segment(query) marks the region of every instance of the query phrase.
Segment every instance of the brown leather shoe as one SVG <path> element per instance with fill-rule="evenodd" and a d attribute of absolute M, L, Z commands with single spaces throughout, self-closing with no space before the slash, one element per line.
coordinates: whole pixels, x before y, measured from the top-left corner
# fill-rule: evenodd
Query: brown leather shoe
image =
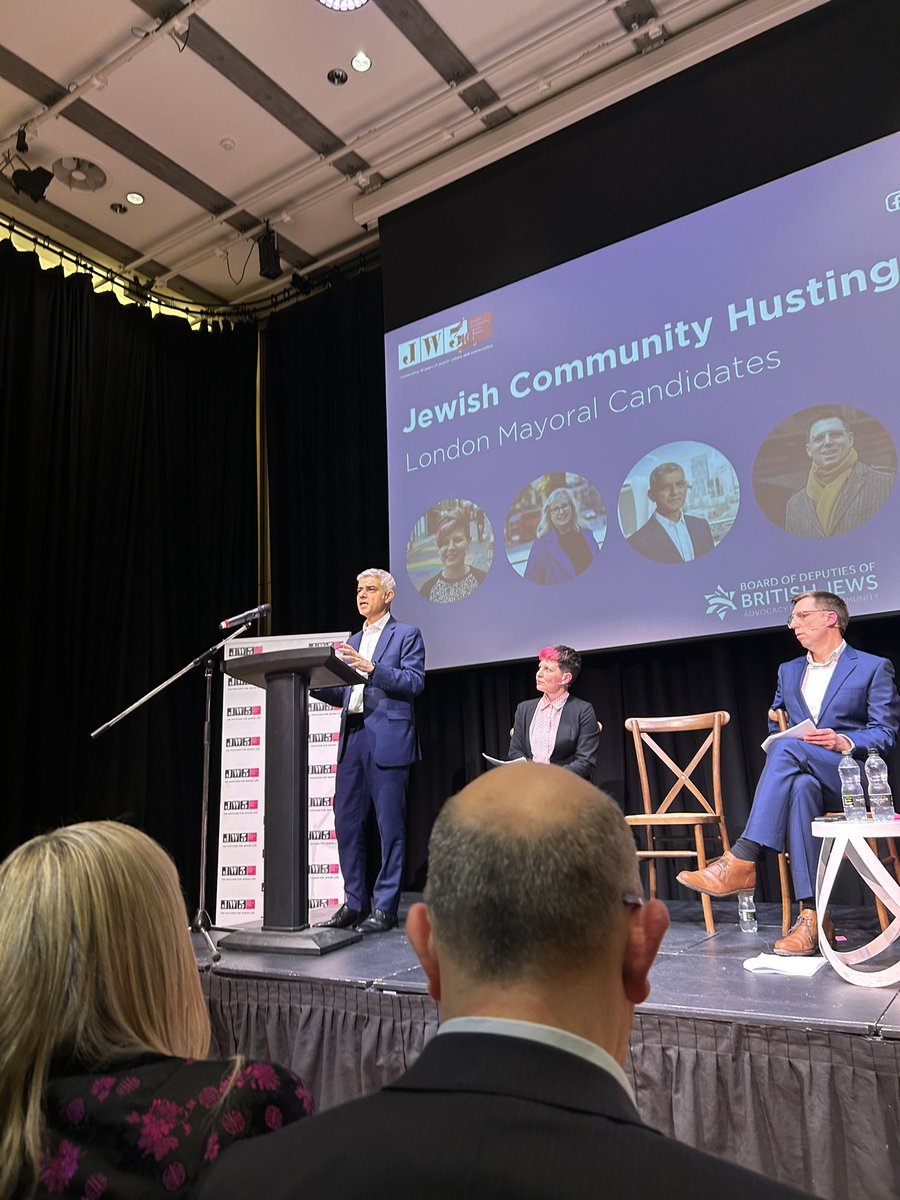
<path fill-rule="evenodd" d="M 812 909 L 801 909 L 798 919 L 785 937 L 774 942 L 774 954 L 782 956 L 811 956 L 819 953 L 818 920 L 816 911 Z M 823 933 L 830 944 L 834 939 L 834 928 L 831 920 L 826 911 L 823 920 Z"/>
<path fill-rule="evenodd" d="M 719 858 L 712 861 L 704 868 L 694 871 L 682 871 L 677 876 L 678 882 L 690 889 L 712 896 L 721 897 L 754 890 L 756 881 L 756 867 L 754 862 L 738 859 L 729 850 Z"/>

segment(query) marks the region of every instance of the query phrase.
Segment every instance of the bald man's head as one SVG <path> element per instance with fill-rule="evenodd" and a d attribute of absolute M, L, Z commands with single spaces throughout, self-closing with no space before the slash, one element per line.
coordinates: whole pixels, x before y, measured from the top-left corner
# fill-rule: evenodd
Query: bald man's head
<path fill-rule="evenodd" d="M 573 773 L 551 765 L 516 762 L 481 776 L 447 803 L 436 820 L 429 847 L 429 876 L 425 896 L 438 945 L 470 976 L 488 981 L 569 968 L 583 955 L 599 951 L 625 918 L 624 896 L 641 892 L 634 843 L 620 811 L 610 798 Z"/>

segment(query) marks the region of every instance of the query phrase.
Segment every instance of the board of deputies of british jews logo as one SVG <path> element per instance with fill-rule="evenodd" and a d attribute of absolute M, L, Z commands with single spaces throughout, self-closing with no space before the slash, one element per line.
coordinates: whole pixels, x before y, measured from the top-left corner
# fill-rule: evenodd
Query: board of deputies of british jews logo
<path fill-rule="evenodd" d="M 240 705 L 236 706 L 226 706 L 226 717 L 230 718 L 251 717 L 257 717 L 261 716 L 261 705 Z"/>
<path fill-rule="evenodd" d="M 257 870 L 256 866 L 252 864 L 223 866 L 221 874 L 223 878 L 241 877 L 255 877 Z"/>
<path fill-rule="evenodd" d="M 235 737 L 227 737 L 225 743 L 227 749 L 241 749 L 259 747 L 261 743 L 261 736 L 239 736 Z"/>
<path fill-rule="evenodd" d="M 309 736 L 309 743 L 313 744 L 338 742 L 340 734 L 336 731 L 329 733 L 311 733 Z"/>
<path fill-rule="evenodd" d="M 224 772 L 224 780 L 239 780 L 258 779 L 260 774 L 260 769 L 257 767 L 242 767 L 238 768 L 226 768 Z"/>
<path fill-rule="evenodd" d="M 223 801 L 223 810 L 226 812 L 240 812 L 257 811 L 259 807 L 259 799 L 233 799 Z"/>
<path fill-rule="evenodd" d="M 256 843 L 258 839 L 258 832 L 227 832 L 222 834 L 222 842 L 227 845 Z"/>
<path fill-rule="evenodd" d="M 329 841 L 336 840 L 336 834 L 334 830 L 308 830 L 308 841 Z"/>
<path fill-rule="evenodd" d="M 308 808 L 328 808 L 332 807 L 333 798 L 330 796 L 324 796 L 314 797 L 310 796 L 308 802 Z"/>
<path fill-rule="evenodd" d="M 256 902 L 254 898 L 231 898 L 220 900 L 220 907 L 222 911 L 242 911 L 255 910 Z"/>
<path fill-rule="evenodd" d="M 339 866 L 336 862 L 331 864 L 310 864 L 308 870 L 308 875 L 337 875 L 339 872 Z"/>
<path fill-rule="evenodd" d="M 336 773 L 337 768 L 336 764 L 310 764 L 308 768 L 308 774 L 315 776 L 330 775 Z"/>

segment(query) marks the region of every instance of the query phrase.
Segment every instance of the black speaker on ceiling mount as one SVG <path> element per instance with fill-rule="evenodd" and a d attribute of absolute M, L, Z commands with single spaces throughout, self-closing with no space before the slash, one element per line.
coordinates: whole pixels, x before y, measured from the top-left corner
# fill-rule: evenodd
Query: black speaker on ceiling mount
<path fill-rule="evenodd" d="M 259 257 L 259 270 L 260 276 L 269 279 L 276 279 L 281 276 L 282 270 L 278 248 L 277 233 L 267 226 L 265 232 L 258 237 L 257 242 Z"/>

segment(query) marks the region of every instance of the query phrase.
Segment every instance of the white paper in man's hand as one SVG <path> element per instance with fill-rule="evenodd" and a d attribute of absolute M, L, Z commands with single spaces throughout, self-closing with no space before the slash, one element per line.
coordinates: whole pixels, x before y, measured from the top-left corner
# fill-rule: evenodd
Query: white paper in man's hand
<path fill-rule="evenodd" d="M 762 749 L 767 752 L 774 743 L 782 739 L 789 738 L 802 739 L 806 733 L 815 731 L 817 727 L 813 721 L 808 718 L 782 732 L 773 733 L 766 738 L 761 744 Z"/>

